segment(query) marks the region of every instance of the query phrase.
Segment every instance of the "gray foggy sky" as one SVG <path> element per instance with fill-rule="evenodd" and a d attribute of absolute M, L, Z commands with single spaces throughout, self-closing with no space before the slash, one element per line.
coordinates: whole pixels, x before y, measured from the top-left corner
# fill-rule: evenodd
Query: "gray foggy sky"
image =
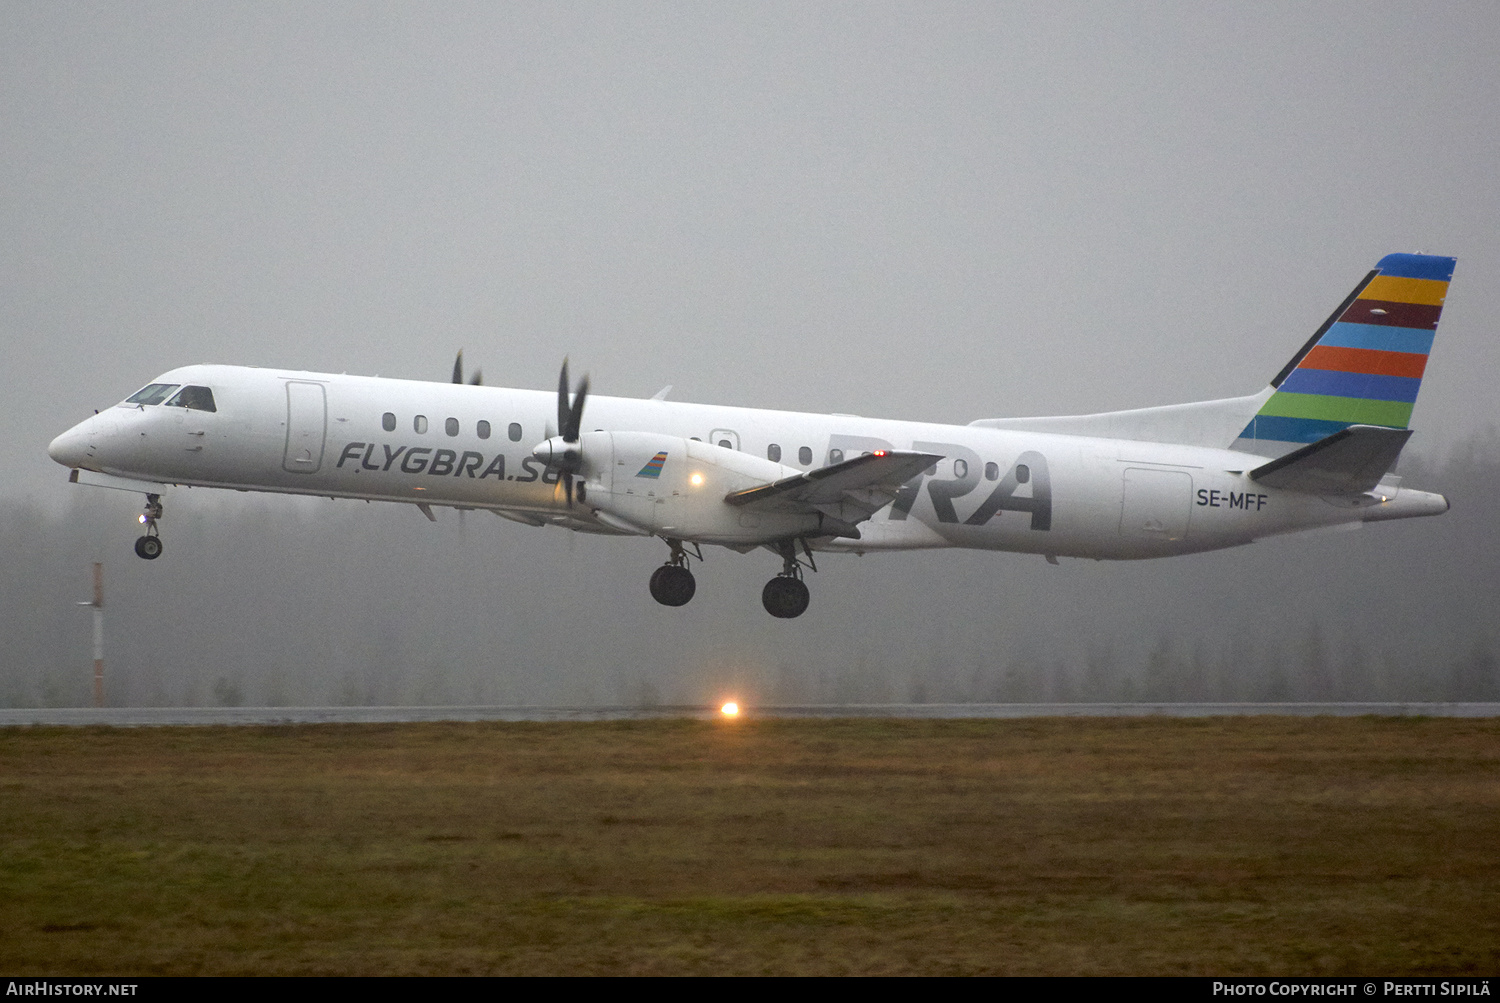
<path fill-rule="evenodd" d="M 175 365 L 220 362 L 443 379 L 459 346 L 493 384 L 548 387 L 565 352 L 607 393 L 644 396 L 671 382 L 679 399 L 966 422 L 982 416 L 1112 409 L 1256 391 L 1384 252 L 1420 249 L 1459 256 L 1460 265 L 1415 419 L 1414 449 L 1436 448 L 1494 422 L 1498 347 L 1483 313 L 1499 264 L 1500 9 L 1491 4 L 756 4 L 43 4 L 9 3 L 1 23 L 0 328 L 9 434 L 0 441 L 8 488 L 51 499 L 66 488 L 43 449 L 53 435 Z"/>

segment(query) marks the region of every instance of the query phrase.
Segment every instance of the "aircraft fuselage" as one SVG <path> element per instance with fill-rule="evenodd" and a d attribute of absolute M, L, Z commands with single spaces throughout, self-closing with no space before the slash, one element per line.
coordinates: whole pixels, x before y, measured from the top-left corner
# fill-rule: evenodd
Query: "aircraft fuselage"
<path fill-rule="evenodd" d="M 705 443 L 779 464 L 787 472 L 810 471 L 878 450 L 911 450 L 943 457 L 904 485 L 893 502 L 859 525 L 859 536 L 812 537 L 813 549 L 854 552 L 955 547 L 1101 559 L 1152 558 L 1232 547 L 1272 535 L 1339 524 L 1433 514 L 1448 508 L 1441 496 L 1390 485 L 1373 497 L 1353 501 L 1269 487 L 1248 477 L 1266 458 L 1238 450 L 1112 438 L 590 395 L 583 430 L 647 432 Z M 585 501 L 570 506 L 558 488 L 559 474 L 532 454 L 537 443 L 555 434 L 557 397 L 543 391 L 225 366 L 189 366 L 161 375 L 159 383 L 211 386 L 216 410 L 126 403 L 104 410 L 53 441 L 51 455 L 68 466 L 147 483 L 214 487 L 491 510 L 516 520 L 607 533 L 619 530 Z M 745 549 L 768 542 L 741 516 L 741 534 L 703 540 Z M 637 489 L 648 494 L 657 487 L 644 480 Z"/>

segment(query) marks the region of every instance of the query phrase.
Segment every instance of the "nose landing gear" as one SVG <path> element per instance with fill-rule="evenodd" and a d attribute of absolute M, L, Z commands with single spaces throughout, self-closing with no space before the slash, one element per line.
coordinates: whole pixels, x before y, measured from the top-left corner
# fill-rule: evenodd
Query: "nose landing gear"
<path fill-rule="evenodd" d="M 783 560 L 783 571 L 776 577 L 767 582 L 762 593 L 763 607 L 774 617 L 786 619 L 796 618 L 807 610 L 810 600 L 809 591 L 802 579 L 803 561 L 798 557 L 794 541 L 783 541 L 778 548 Z M 816 571 L 810 550 L 803 540 L 803 548 L 807 556 L 806 566 Z"/>
<path fill-rule="evenodd" d="M 145 534 L 137 539 L 134 546 L 135 553 L 140 557 L 147 560 L 154 560 L 160 556 L 163 550 L 163 545 L 159 535 L 157 521 L 163 516 L 163 508 L 159 494 L 148 494 L 146 503 L 139 521 L 145 526 Z"/>
<path fill-rule="evenodd" d="M 656 569 L 651 576 L 649 586 L 652 597 L 661 604 L 674 607 L 683 606 L 691 600 L 696 591 L 696 582 L 687 565 L 688 558 L 680 540 L 667 539 L 671 554 L 668 563 Z M 697 551 L 698 560 L 702 559 L 701 551 Z"/>

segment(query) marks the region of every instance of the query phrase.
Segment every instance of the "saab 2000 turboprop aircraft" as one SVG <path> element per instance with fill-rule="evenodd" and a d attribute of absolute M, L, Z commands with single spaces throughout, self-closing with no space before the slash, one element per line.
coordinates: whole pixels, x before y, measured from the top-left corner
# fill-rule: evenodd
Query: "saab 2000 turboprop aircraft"
<path fill-rule="evenodd" d="M 696 590 L 688 559 L 708 543 L 744 552 L 764 547 L 780 556 L 783 570 L 763 588 L 763 606 L 776 617 L 797 617 L 810 602 L 802 570 L 816 570 L 813 553 L 959 547 L 1098 559 L 1154 558 L 1232 547 L 1272 535 L 1337 525 L 1440 514 L 1449 508 L 1444 496 L 1402 487 L 1390 470 L 1411 433 L 1408 424 L 1456 259 L 1418 254 L 1385 256 L 1264 390 L 1252 396 L 1082 416 L 979 420 L 962 426 L 673 402 L 589 396 L 587 378 L 571 393 L 565 361 L 557 393 L 463 384 L 460 355 L 451 384 L 213 365 L 180 367 L 56 438 L 48 450 L 76 482 L 136 491 L 147 497 L 136 554 L 158 558 L 164 493 L 175 484 L 410 503 L 432 520 L 434 506 L 486 510 L 521 523 L 663 539 L 671 556 L 650 578 L 650 593 L 663 605 L 683 606 Z"/>

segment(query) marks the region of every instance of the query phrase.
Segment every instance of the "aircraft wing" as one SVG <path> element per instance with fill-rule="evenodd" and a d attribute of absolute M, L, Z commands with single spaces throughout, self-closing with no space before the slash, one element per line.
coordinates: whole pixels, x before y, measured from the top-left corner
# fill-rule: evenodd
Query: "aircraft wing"
<path fill-rule="evenodd" d="M 910 451 L 882 450 L 863 455 L 826 467 L 727 495 L 724 501 L 733 506 L 765 511 L 817 512 L 850 525 L 867 519 L 895 498 L 902 485 L 926 468 L 943 459 L 941 455 Z"/>
<path fill-rule="evenodd" d="M 1394 463 L 1412 431 L 1379 426 L 1352 425 L 1320 440 L 1300 448 L 1251 471 L 1249 476 L 1255 481 L 1272 487 L 1326 494 L 1359 494 L 1373 489 Z"/>

